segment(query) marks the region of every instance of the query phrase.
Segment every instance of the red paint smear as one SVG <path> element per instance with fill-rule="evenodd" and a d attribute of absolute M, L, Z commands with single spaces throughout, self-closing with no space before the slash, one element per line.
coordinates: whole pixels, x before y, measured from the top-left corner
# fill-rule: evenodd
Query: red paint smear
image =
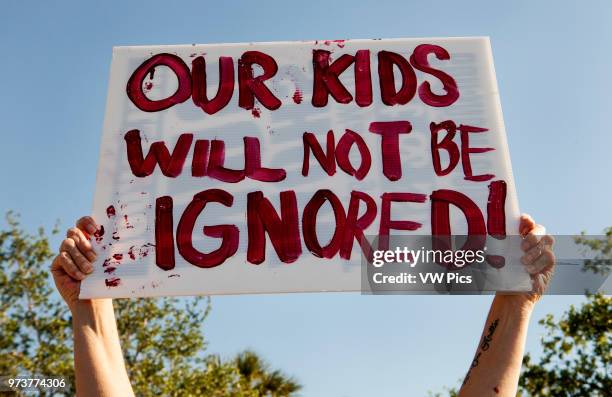
<path fill-rule="evenodd" d="M 117 240 L 121 239 L 120 238 L 117 231 L 115 231 L 114 233 L 113 231 L 112 238 L 112 239 Z"/>
<path fill-rule="evenodd" d="M 505 266 L 505 260 L 504 256 L 496 255 L 486 255 L 486 260 L 492 267 L 497 268 L 501 268 Z"/>
<path fill-rule="evenodd" d="M 195 53 L 193 53 L 188 56 L 192 58 L 194 57 L 198 54 Z"/>
<path fill-rule="evenodd" d="M 303 98 L 302 92 L 298 89 L 297 88 L 293 95 L 293 100 L 296 104 L 300 104 L 302 102 Z"/>
<path fill-rule="evenodd" d="M 113 205 L 109 205 L 111 206 L 107 207 L 106 212 L 108 218 L 114 217 L 116 215 L 116 211 L 114 206 Z"/>
<path fill-rule="evenodd" d="M 124 215 L 124 219 L 126 226 L 126 228 L 131 229 L 135 228 L 134 227 L 134 226 L 130 224 L 128 219 L 128 215 Z"/>
<path fill-rule="evenodd" d="M 334 43 L 340 48 L 344 48 L 345 44 L 345 40 L 325 40 L 323 43 L 328 46 Z"/>
<path fill-rule="evenodd" d="M 145 90 L 151 90 L 153 87 L 153 83 L 149 82 L 147 82 L 143 85 L 145 86 Z"/>
<path fill-rule="evenodd" d="M 100 227 L 94 234 L 94 236 L 96 240 L 98 243 L 102 241 L 105 232 L 103 224 L 102 226 L 101 224 Z"/>
<path fill-rule="evenodd" d="M 114 277 L 115 278 L 105 279 L 105 285 L 108 287 L 117 287 L 120 283 L 120 278 Z"/>
<path fill-rule="evenodd" d="M 261 114 L 260 110 L 256 107 L 252 109 L 252 113 L 253 117 L 258 118 L 260 118 Z"/>
<path fill-rule="evenodd" d="M 123 254 L 119 254 L 121 253 L 117 254 L 114 254 L 113 257 L 115 260 L 120 261 L 122 260 L 123 256 Z"/>
<path fill-rule="evenodd" d="M 149 79 L 153 80 L 154 79 L 155 69 L 156 68 L 152 68 L 149 72 Z"/>
<path fill-rule="evenodd" d="M 169 278 L 176 277 L 180 277 L 180 275 L 178 274 L 172 274 L 167 277 Z"/>
<path fill-rule="evenodd" d="M 149 248 L 154 248 L 155 246 L 155 245 L 151 243 L 148 243 L 141 246 L 140 251 L 140 257 L 142 258 L 148 256 L 149 252 Z"/>
<path fill-rule="evenodd" d="M 135 246 L 131 246 L 129 249 L 128 254 L 131 260 L 135 260 L 136 258 L 134 251 Z"/>
<path fill-rule="evenodd" d="M 105 259 L 102 265 L 104 267 L 108 266 L 110 264 L 111 258 L 106 258 L 108 259 Z"/>
<path fill-rule="evenodd" d="M 108 274 L 113 274 L 116 269 L 116 267 L 112 266 L 108 267 L 103 271 Z"/>

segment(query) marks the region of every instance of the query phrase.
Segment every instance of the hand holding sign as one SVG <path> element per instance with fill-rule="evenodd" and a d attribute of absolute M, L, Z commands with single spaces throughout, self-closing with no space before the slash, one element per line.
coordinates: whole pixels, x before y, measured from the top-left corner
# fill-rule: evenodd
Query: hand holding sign
<path fill-rule="evenodd" d="M 529 215 L 523 214 L 520 219 L 519 231 L 524 238 L 521 248 L 525 254 L 521 257 L 521 261 L 532 278 L 533 293 L 529 298 L 534 302 L 540 298 L 547 288 L 554 271 L 555 256 L 552 250 L 554 239 L 552 236 L 545 234 L 545 230 L 543 226 L 536 223 Z"/>
<path fill-rule="evenodd" d="M 96 255 L 89 240 L 89 236 L 93 235 L 97 229 L 96 225 L 91 217 L 86 216 L 79 219 L 76 223 L 76 227 L 69 229 L 66 234 L 66 239 L 63 240 L 60 247 L 59 253 L 51 264 L 51 271 L 55 284 L 62 297 L 66 302 L 71 311 L 78 300 L 80 289 L 80 283 L 87 275 L 93 271 L 92 263 L 96 260 Z"/>

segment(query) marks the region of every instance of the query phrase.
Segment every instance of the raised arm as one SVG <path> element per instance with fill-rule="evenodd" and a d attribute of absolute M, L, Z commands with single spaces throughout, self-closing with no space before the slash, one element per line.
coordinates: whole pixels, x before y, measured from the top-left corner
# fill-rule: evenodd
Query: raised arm
<path fill-rule="evenodd" d="M 51 270 L 57 288 L 72 313 L 73 321 L 75 373 L 77 396 L 134 396 L 127 374 L 120 345 L 112 302 L 110 299 L 78 300 L 81 282 L 93 269 L 91 262 L 96 258 L 88 237 L 95 232 L 97 227 L 92 218 L 84 217 L 77 222 L 77 227 L 68 230 L 66 239 L 62 242 L 59 253 L 52 263 Z"/>
<path fill-rule="evenodd" d="M 536 224 L 528 215 L 522 215 L 520 225 L 520 232 L 523 238 L 521 249 L 525 252 L 521 260 L 533 279 L 533 293 L 525 294 L 497 294 L 492 303 L 476 353 L 459 392 L 460 397 L 479 396 L 512 397 L 516 396 L 529 320 L 535 304 L 546 288 L 553 271 L 555 259 L 551 249 L 554 242 L 552 237 L 544 234 L 544 227 Z"/>

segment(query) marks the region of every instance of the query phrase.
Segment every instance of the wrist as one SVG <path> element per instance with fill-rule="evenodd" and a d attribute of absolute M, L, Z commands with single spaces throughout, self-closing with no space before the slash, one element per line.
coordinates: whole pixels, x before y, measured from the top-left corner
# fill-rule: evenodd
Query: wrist
<path fill-rule="evenodd" d="M 72 311 L 73 316 L 77 316 L 87 314 L 93 311 L 104 309 L 110 305 L 112 307 L 112 299 L 78 299 L 69 306 L 71 313 Z"/>
<path fill-rule="evenodd" d="M 73 326 L 84 326 L 98 332 L 106 319 L 110 315 L 114 316 L 114 312 L 112 303 L 112 299 L 92 299 L 90 300 L 78 300 L 71 305 L 70 309 L 72 313 L 73 321 Z"/>
<path fill-rule="evenodd" d="M 494 300 L 494 304 L 513 315 L 519 316 L 520 318 L 529 319 L 534 309 L 536 301 L 528 294 L 496 294 Z"/>

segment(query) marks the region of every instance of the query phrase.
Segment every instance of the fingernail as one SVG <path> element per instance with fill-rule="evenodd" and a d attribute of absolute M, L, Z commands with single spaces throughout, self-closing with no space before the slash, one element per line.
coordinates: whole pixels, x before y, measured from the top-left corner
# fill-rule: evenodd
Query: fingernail
<path fill-rule="evenodd" d="M 91 262 L 95 261 L 95 260 L 97 256 L 94 251 L 90 251 L 86 254 L 88 258 Z"/>
<path fill-rule="evenodd" d="M 83 272 L 78 271 L 77 270 L 76 275 L 79 280 L 81 280 L 85 278 L 85 274 L 81 273 Z"/>
<path fill-rule="evenodd" d="M 86 227 L 87 231 L 91 234 L 93 234 L 97 231 L 96 227 L 92 224 L 88 224 Z"/>

